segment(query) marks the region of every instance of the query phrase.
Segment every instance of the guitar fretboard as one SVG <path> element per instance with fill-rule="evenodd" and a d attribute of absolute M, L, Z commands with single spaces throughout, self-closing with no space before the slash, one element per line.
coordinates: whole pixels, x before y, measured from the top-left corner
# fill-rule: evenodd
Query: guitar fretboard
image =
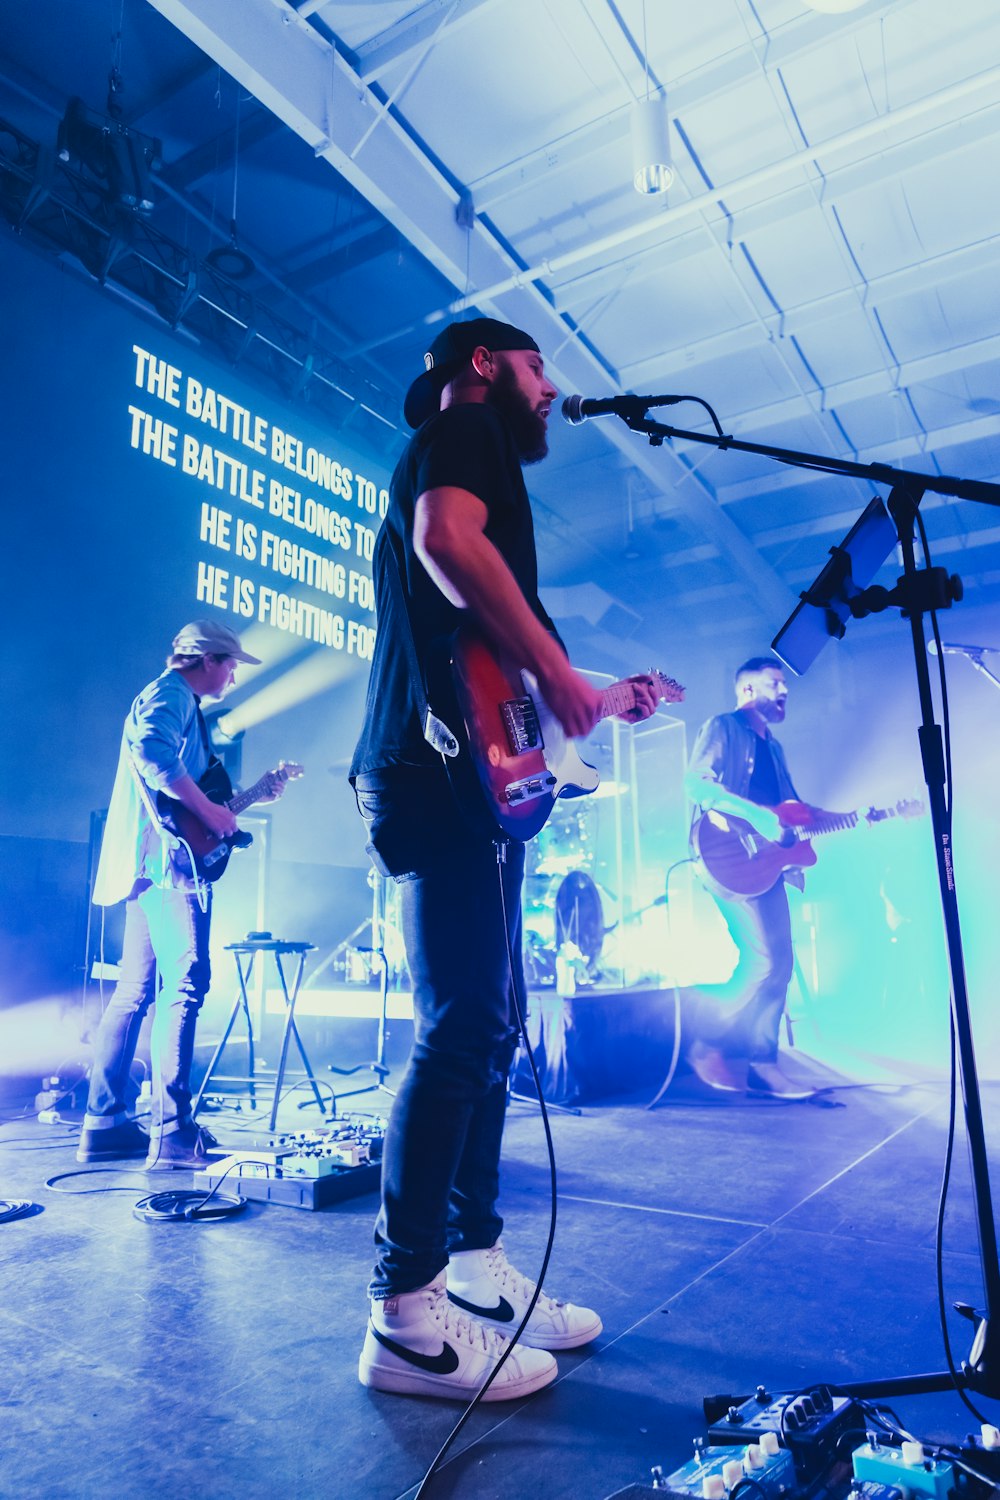
<path fill-rule="evenodd" d="M 251 786 L 228 801 L 228 807 L 233 813 L 237 814 L 252 804 L 271 794 L 271 772 L 263 776 Z"/>
<path fill-rule="evenodd" d="M 806 825 L 794 825 L 793 832 L 798 840 L 809 840 L 818 835 L 856 827 L 862 819 L 871 824 L 892 818 L 913 816 L 915 810 L 921 806 L 916 803 L 902 803 L 894 807 L 884 808 L 873 808 L 843 813 L 830 813 Z"/>
<path fill-rule="evenodd" d="M 812 838 L 816 835 L 856 827 L 859 815 L 856 811 L 839 814 L 829 814 L 803 827 L 795 827 L 796 836 L 803 839 Z"/>
<path fill-rule="evenodd" d="M 614 684 L 601 692 L 601 706 L 600 719 L 628 712 L 637 703 L 634 685 L 626 680 Z M 684 691 L 680 684 L 656 671 L 650 673 L 660 699 L 668 703 L 683 701 Z"/>

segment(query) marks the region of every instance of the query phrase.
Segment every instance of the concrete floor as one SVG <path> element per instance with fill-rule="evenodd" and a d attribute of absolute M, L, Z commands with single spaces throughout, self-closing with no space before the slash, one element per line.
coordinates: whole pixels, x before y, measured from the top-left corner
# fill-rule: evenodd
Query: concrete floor
<path fill-rule="evenodd" d="M 702 1396 L 937 1369 L 943 1365 L 935 1295 L 934 1220 L 947 1117 L 943 1088 L 850 1089 L 827 1096 L 845 1107 L 710 1099 L 680 1081 L 655 1113 L 643 1109 L 652 1091 L 552 1118 L 560 1175 L 559 1221 L 548 1289 L 600 1308 L 606 1331 L 591 1349 L 561 1356 L 558 1384 L 518 1407 L 492 1405 L 474 1414 L 429 1498 L 596 1500 L 685 1461 L 703 1428 Z M 141 1223 L 131 1209 L 150 1185 L 138 1169 L 68 1179 L 73 1197 L 44 1187 L 47 1176 L 74 1168 L 75 1129 L 8 1114 L 0 1132 L 0 1196 L 32 1198 L 42 1211 L 0 1228 L 0 1495 L 5 1500 L 206 1496 L 226 1500 L 396 1500 L 411 1495 L 461 1407 L 371 1393 L 357 1384 L 356 1363 L 365 1325 L 373 1194 L 315 1213 L 258 1204 L 228 1222 L 170 1226 Z M 529 1273 L 541 1261 L 548 1223 L 548 1175 L 538 1111 L 512 1105 L 505 1146 L 505 1244 L 514 1263 Z M 948 1297 L 979 1300 L 981 1283 L 965 1152 L 958 1148 L 944 1268 Z M 901 1416 L 920 1434 L 955 1440 L 976 1424 L 955 1396 L 898 1400 Z M 223 1143 L 236 1143 L 237 1116 L 226 1113 L 208 1119 Z M 995 1139 L 1000 1092 L 985 1093 L 987 1132 Z M 968 1326 L 952 1319 L 957 1354 L 968 1352 Z"/>

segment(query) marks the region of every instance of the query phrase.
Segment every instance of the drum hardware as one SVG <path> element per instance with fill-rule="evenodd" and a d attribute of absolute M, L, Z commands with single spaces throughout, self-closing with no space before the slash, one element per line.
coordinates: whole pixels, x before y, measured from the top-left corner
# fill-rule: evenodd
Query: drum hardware
<path fill-rule="evenodd" d="M 533 875 L 526 880 L 524 907 L 524 962 L 527 981 L 538 988 L 556 985 L 559 973 L 572 972 L 576 984 L 592 982 L 605 937 L 616 925 L 604 926 L 603 907 L 598 885 L 582 870 L 574 870 L 565 875 Z"/>

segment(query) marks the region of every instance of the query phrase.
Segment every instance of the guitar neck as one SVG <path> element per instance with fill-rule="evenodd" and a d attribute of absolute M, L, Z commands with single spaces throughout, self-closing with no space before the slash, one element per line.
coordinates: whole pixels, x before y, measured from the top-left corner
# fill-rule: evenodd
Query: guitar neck
<path fill-rule="evenodd" d="M 635 706 L 636 698 L 634 687 L 630 682 L 618 682 L 601 692 L 601 706 L 599 718 L 602 719 L 625 713 Z"/>
<path fill-rule="evenodd" d="M 863 818 L 871 824 L 900 816 L 900 810 L 897 806 L 888 808 L 870 809 L 864 812 L 829 813 L 804 826 L 795 826 L 794 831 L 798 839 L 807 840 L 819 835 L 856 827 Z"/>
<path fill-rule="evenodd" d="M 238 815 L 241 811 L 270 794 L 270 775 L 266 774 L 249 787 L 228 801 L 227 806 L 233 813 Z"/>
<path fill-rule="evenodd" d="M 852 828 L 858 824 L 858 812 L 850 812 L 836 814 L 832 813 L 818 819 L 804 827 L 795 829 L 799 837 L 808 839 L 821 834 Z"/>

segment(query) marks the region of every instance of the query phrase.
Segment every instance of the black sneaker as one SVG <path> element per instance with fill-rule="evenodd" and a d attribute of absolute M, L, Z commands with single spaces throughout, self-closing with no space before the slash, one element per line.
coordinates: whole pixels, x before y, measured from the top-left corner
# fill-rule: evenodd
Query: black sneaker
<path fill-rule="evenodd" d="M 84 1127 L 81 1132 L 76 1157 L 78 1162 L 85 1163 L 145 1157 L 149 1151 L 150 1143 L 148 1134 L 135 1122 L 129 1121 L 122 1124 L 101 1129 Z"/>
<path fill-rule="evenodd" d="M 192 1121 L 163 1136 L 151 1136 L 145 1167 L 146 1171 L 176 1169 L 199 1170 L 204 1169 L 212 1159 L 210 1153 L 219 1150 L 217 1139 L 206 1128 L 198 1126 Z"/>

